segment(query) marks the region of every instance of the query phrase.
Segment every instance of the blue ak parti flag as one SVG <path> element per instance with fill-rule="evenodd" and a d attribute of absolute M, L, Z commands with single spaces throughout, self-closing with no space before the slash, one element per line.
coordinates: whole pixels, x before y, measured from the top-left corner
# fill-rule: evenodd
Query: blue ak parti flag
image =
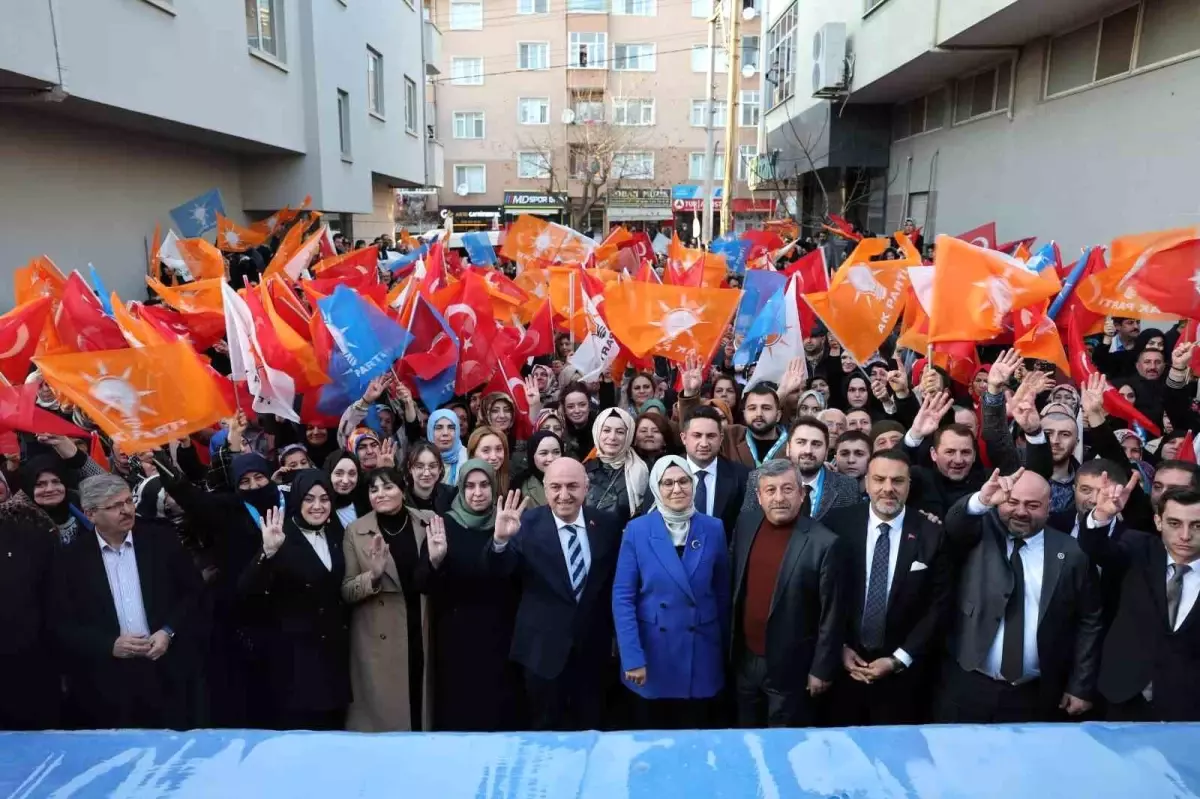
<path fill-rule="evenodd" d="M 384 266 L 394 275 L 399 275 L 414 264 L 419 259 L 423 258 L 428 252 L 429 248 L 429 244 L 422 244 L 419 248 L 398 258 L 387 261 Z"/>
<path fill-rule="evenodd" d="M 745 336 L 757 315 L 776 291 L 786 287 L 787 277 L 783 273 L 773 270 L 757 270 L 749 270 L 745 275 L 742 289 L 743 293 L 736 316 L 734 325 L 735 335 Z"/>
<path fill-rule="evenodd" d="M 740 275 L 745 272 L 746 259 L 752 246 L 750 241 L 744 240 L 735 234 L 729 233 L 722 236 L 713 241 L 710 247 L 710 251 L 725 256 L 728 270 Z"/>
<path fill-rule="evenodd" d="M 785 287 L 780 287 L 771 295 L 755 317 L 733 358 L 734 367 L 745 366 L 755 359 L 769 337 L 782 335 L 786 329 Z"/>
<path fill-rule="evenodd" d="M 497 262 L 496 253 L 487 232 L 478 231 L 462 234 L 462 242 L 468 254 L 471 263 L 478 265 L 492 265 Z"/>
<path fill-rule="evenodd" d="M 353 394 L 361 395 L 371 380 L 388 372 L 404 351 L 412 337 L 408 331 L 350 288 L 339 284 L 331 295 L 317 301 L 322 318 L 334 341 L 337 352 L 330 359 L 329 376 Z M 337 360 L 338 353 L 345 359 L 345 370 Z"/>
<path fill-rule="evenodd" d="M 93 286 L 97 294 L 99 300 L 105 312 L 109 317 L 113 317 L 113 310 L 109 293 L 98 272 L 93 264 L 89 263 L 88 266 Z"/>
<path fill-rule="evenodd" d="M 214 188 L 170 210 L 170 216 L 184 238 L 194 238 L 200 236 L 205 232 L 217 226 L 216 213 L 225 215 L 225 211 L 219 190 Z"/>
<path fill-rule="evenodd" d="M 456 362 L 429 381 L 422 380 L 414 375 L 412 379 L 417 389 L 419 395 L 426 408 L 437 409 L 453 397 L 457 371 L 457 358 Z"/>

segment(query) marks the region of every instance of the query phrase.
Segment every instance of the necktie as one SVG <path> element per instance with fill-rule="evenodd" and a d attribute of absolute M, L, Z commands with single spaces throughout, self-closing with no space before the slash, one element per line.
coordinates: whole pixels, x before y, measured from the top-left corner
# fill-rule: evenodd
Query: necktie
<path fill-rule="evenodd" d="M 1005 627 L 1002 645 L 1001 678 L 1013 684 L 1020 680 L 1024 671 L 1024 577 L 1023 564 L 1019 553 L 1025 543 L 1023 539 L 1013 539 L 1013 550 L 1009 560 L 1014 579 L 1012 591 L 1008 599 L 1004 616 Z"/>
<path fill-rule="evenodd" d="M 694 474 L 697 480 L 695 496 L 695 507 L 698 512 L 708 514 L 708 496 L 707 481 L 708 471 L 701 469 Z"/>
<path fill-rule="evenodd" d="M 575 525 L 564 525 L 563 529 L 568 533 L 568 569 L 573 592 L 577 602 L 581 599 L 586 573 L 581 541 L 580 540 Z"/>
<path fill-rule="evenodd" d="M 1173 573 L 1167 584 L 1166 592 L 1169 626 L 1171 630 L 1175 630 L 1180 604 L 1184 577 L 1190 570 L 1190 566 L 1185 564 L 1174 564 Z"/>
<path fill-rule="evenodd" d="M 890 524 L 882 523 L 878 526 L 879 534 L 874 547 L 862 621 L 861 638 L 863 647 L 869 651 L 876 651 L 883 647 L 889 586 L 888 577 L 890 554 Z"/>

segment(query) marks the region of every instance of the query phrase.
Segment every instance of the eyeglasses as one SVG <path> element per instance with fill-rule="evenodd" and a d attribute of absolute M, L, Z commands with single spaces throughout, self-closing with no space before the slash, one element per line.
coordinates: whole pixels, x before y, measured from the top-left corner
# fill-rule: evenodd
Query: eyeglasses
<path fill-rule="evenodd" d="M 693 481 L 689 478 L 681 478 L 673 480 L 661 480 L 659 483 L 659 487 L 665 491 L 669 491 L 675 488 L 682 488 L 686 486 L 690 486 Z"/>
<path fill-rule="evenodd" d="M 136 501 L 131 497 L 122 501 L 99 507 L 101 511 L 111 512 L 123 509 L 136 507 Z"/>
<path fill-rule="evenodd" d="M 439 469 L 437 465 L 430 465 L 417 463 L 412 466 L 412 471 L 420 473 L 437 473 Z"/>

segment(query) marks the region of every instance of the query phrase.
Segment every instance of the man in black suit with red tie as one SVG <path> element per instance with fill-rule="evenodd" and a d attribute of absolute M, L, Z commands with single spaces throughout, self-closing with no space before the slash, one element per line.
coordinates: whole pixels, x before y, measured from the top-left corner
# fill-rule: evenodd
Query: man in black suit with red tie
<path fill-rule="evenodd" d="M 900 448 L 877 452 L 869 461 L 864 483 L 870 502 L 834 511 L 822 521 L 841 538 L 848 561 L 847 584 L 846 642 L 842 650 L 844 673 L 834 683 L 831 705 L 832 721 L 839 726 L 917 723 L 925 719 L 921 700 L 926 697 L 932 664 L 937 662 L 939 634 L 944 624 L 952 597 L 953 574 L 940 523 L 905 505 L 911 485 L 911 462 Z"/>
<path fill-rule="evenodd" d="M 498 505 L 493 538 L 483 553 L 488 568 L 498 573 L 518 575 L 522 590 L 509 658 L 523 667 L 532 728 L 538 730 L 583 730 L 600 728 L 605 669 L 612 664 L 613 626 L 611 612 L 611 594 L 621 534 L 616 516 L 583 506 L 589 482 L 581 462 L 562 457 L 547 467 L 543 481 L 549 505 L 524 511 L 519 491 L 510 492 Z"/>

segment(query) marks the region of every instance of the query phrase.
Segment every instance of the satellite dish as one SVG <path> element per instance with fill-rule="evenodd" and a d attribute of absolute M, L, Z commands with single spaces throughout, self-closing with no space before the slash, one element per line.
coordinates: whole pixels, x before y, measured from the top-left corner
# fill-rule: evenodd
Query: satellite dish
<path fill-rule="evenodd" d="M 561 115 L 561 122 L 568 125 L 575 123 L 576 117 L 574 110 L 568 108 L 563 111 Z"/>
<path fill-rule="evenodd" d="M 468 184 L 464 183 L 458 185 L 455 189 L 455 193 L 459 196 L 466 196 L 469 192 L 469 188 Z"/>
<path fill-rule="evenodd" d="M 757 71 L 756 66 L 748 64 L 743 67 L 741 73 L 744 79 L 748 79 L 753 78 Z"/>

